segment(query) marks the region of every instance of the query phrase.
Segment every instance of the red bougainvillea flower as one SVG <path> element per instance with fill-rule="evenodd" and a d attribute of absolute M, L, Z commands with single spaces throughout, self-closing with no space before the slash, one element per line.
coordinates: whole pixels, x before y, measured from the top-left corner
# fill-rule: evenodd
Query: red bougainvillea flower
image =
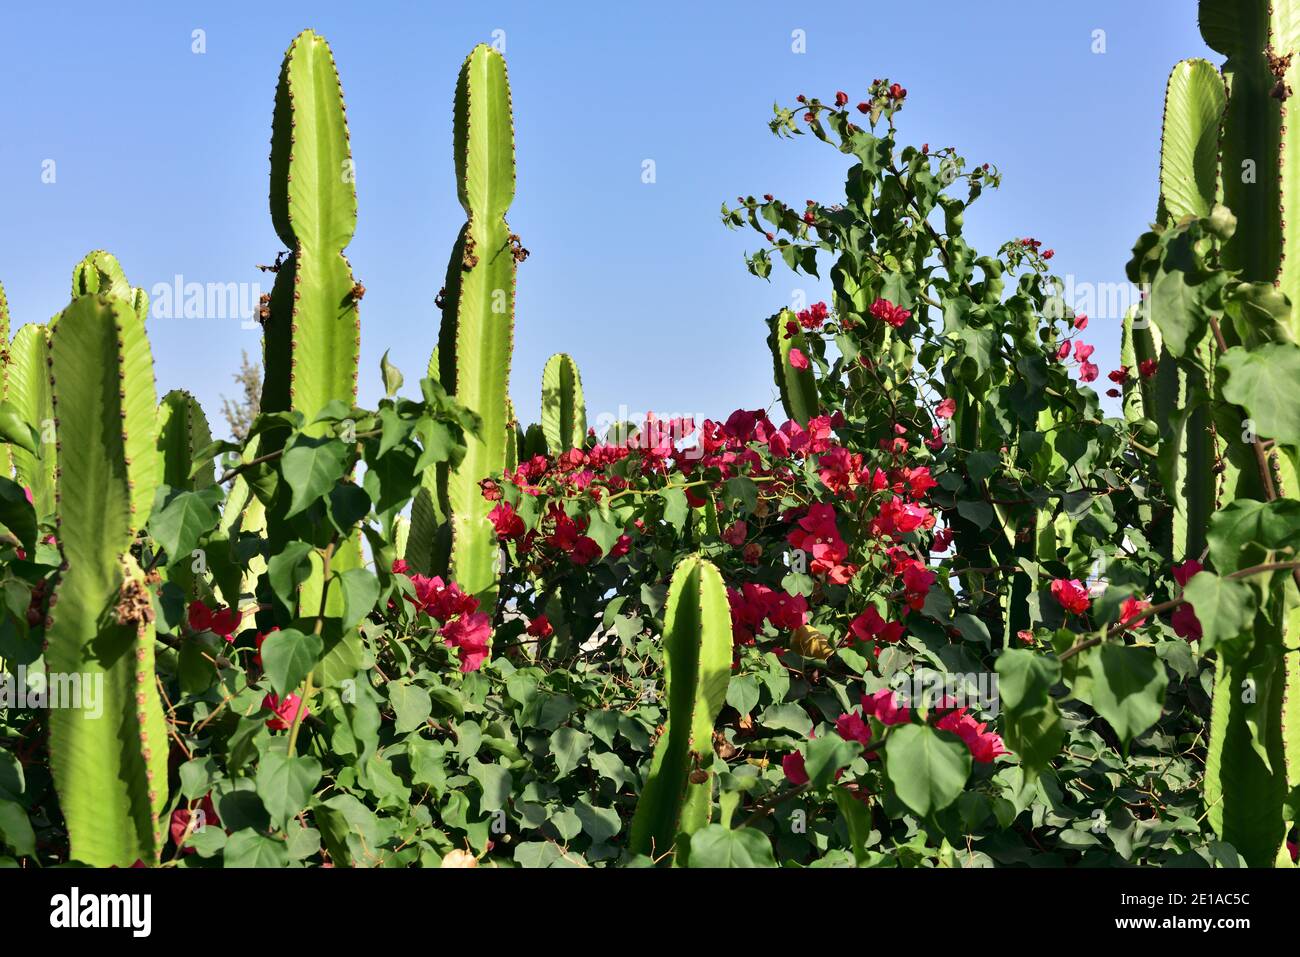
<path fill-rule="evenodd" d="M 1129 380 L 1129 370 L 1127 366 L 1121 366 L 1121 367 L 1108 373 L 1108 379 L 1117 384 L 1123 384 Z"/>
<path fill-rule="evenodd" d="M 837 91 L 835 95 L 835 102 L 838 107 L 844 107 L 848 102 L 848 96 L 846 92 L 842 91 Z"/>
<path fill-rule="evenodd" d="M 944 419 L 948 419 L 952 418 L 956 410 L 956 406 L 955 399 L 949 397 L 942 400 L 936 408 L 934 413 L 937 418 Z"/>
<path fill-rule="evenodd" d="M 1031 630 L 1025 629 L 1017 631 L 1017 636 L 1020 641 L 1025 644 L 1034 644 L 1034 634 Z"/>
<path fill-rule="evenodd" d="M 1156 359 L 1148 359 L 1139 362 L 1139 373 L 1144 378 L 1150 378 L 1156 374 L 1158 365 Z"/>
<path fill-rule="evenodd" d="M 621 534 L 610 548 L 609 557 L 616 558 L 628 554 L 631 544 L 631 538 L 626 534 Z"/>
<path fill-rule="evenodd" d="M 884 643 L 895 643 L 902 637 L 904 630 L 900 623 L 886 621 L 874 606 L 869 606 L 866 610 L 853 619 L 849 627 L 851 635 L 861 641 L 875 640 Z"/>
<path fill-rule="evenodd" d="M 804 370 L 810 368 L 810 362 L 803 352 L 797 348 L 791 348 L 788 355 L 790 365 L 795 369 Z"/>
<path fill-rule="evenodd" d="M 1042 252 L 1042 258 L 1045 260 L 1051 260 L 1054 256 L 1054 249 L 1048 249 Z"/>
<path fill-rule="evenodd" d="M 1089 361 L 1083 361 L 1080 365 L 1080 374 L 1079 378 L 1081 383 L 1089 383 L 1095 381 L 1099 375 L 1099 367 L 1095 364 Z"/>
<path fill-rule="evenodd" d="M 997 756 L 1009 753 L 1005 748 L 1000 735 L 986 731 L 987 724 L 978 722 L 963 707 L 947 713 L 935 723 L 936 728 L 954 733 L 966 743 L 974 760 L 980 763 L 991 763 Z"/>
<path fill-rule="evenodd" d="M 864 745 L 868 744 L 871 740 L 870 729 L 861 716 L 856 711 L 843 714 L 838 717 L 835 725 L 837 734 L 846 741 L 856 741 Z"/>
<path fill-rule="evenodd" d="M 801 311 L 796 314 L 799 323 L 804 329 L 813 330 L 820 328 L 829 316 L 829 309 L 824 301 L 820 301 Z"/>
<path fill-rule="evenodd" d="M 909 722 L 911 715 L 909 709 L 893 689 L 883 688 L 870 695 L 862 696 L 861 701 L 864 714 L 874 717 L 885 725 L 895 725 Z"/>
<path fill-rule="evenodd" d="M 806 772 L 804 759 L 802 754 L 798 752 L 791 752 L 782 757 L 782 768 L 786 778 L 789 783 L 796 786 L 807 784 L 810 779 Z"/>
<path fill-rule="evenodd" d="M 486 613 L 476 613 L 461 616 L 443 626 L 440 631 L 446 645 L 458 648 L 460 653 L 460 671 L 466 673 L 478 670 L 488 655 L 488 646 L 491 634 L 491 619 Z"/>
<path fill-rule="evenodd" d="M 187 855 L 196 852 L 193 846 L 183 846 L 188 836 L 209 825 L 220 825 L 220 819 L 212 802 L 211 795 L 207 794 L 200 800 L 197 808 L 180 807 L 172 812 L 169 829 L 173 844 Z M 196 819 L 191 830 L 191 818 Z"/>
<path fill-rule="evenodd" d="M 1193 605 L 1188 602 L 1176 608 L 1171 617 L 1171 623 L 1176 635 L 1188 641 L 1196 641 L 1202 638 L 1202 627 L 1196 614 Z"/>
<path fill-rule="evenodd" d="M 1198 561 L 1194 559 L 1189 559 L 1172 568 L 1172 575 L 1179 586 L 1185 587 L 1190 579 L 1196 574 L 1203 570 L 1202 564 Z"/>
<path fill-rule="evenodd" d="M 1086 329 L 1088 325 L 1089 319 L 1087 315 L 1081 313 L 1076 315 L 1074 322 L 1074 326 L 1076 329 L 1081 331 Z"/>
<path fill-rule="evenodd" d="M 1061 344 L 1056 353 L 1056 358 L 1059 360 L 1064 360 L 1069 356 L 1071 348 L 1071 343 L 1067 341 Z"/>
<path fill-rule="evenodd" d="M 895 328 L 901 328 L 911 316 L 910 311 L 894 304 L 887 299 L 879 298 L 871 306 L 869 311 L 872 316 Z"/>
<path fill-rule="evenodd" d="M 534 637 L 543 638 L 549 637 L 553 632 L 553 628 L 546 614 L 540 613 L 531 620 L 526 630 L 527 634 Z"/>
<path fill-rule="evenodd" d="M 745 521 L 738 519 L 721 532 L 721 539 L 727 544 L 733 547 L 740 547 L 745 543 L 748 533 L 748 527 Z"/>
<path fill-rule="evenodd" d="M 1074 358 L 1080 362 L 1087 361 L 1095 351 L 1095 347 L 1089 344 L 1076 340 L 1074 343 Z"/>
<path fill-rule="evenodd" d="M 233 634 L 238 627 L 241 617 L 236 610 L 220 606 L 215 610 L 209 609 L 202 601 L 194 600 L 188 608 L 188 620 L 190 628 L 197 632 L 210 631 L 221 636 L 228 642 L 233 641 Z"/>
<path fill-rule="evenodd" d="M 1151 607 L 1149 602 L 1139 598 L 1127 597 L 1121 604 L 1119 612 L 1119 624 L 1130 624 L 1135 627 L 1141 625 L 1147 617 L 1144 613 Z"/>
<path fill-rule="evenodd" d="M 503 540 L 521 538 L 525 531 L 525 525 L 522 517 L 517 514 L 509 503 L 503 502 L 490 511 L 488 516 L 492 523 L 498 537 Z"/>
<path fill-rule="evenodd" d="M 409 570 L 409 565 L 406 560 L 398 558 L 393 561 L 391 568 L 392 573 L 397 574 L 406 574 Z"/>
<path fill-rule="evenodd" d="M 935 552 L 941 552 L 946 551 L 951 544 L 953 539 L 953 530 L 949 527 L 944 527 L 935 533 L 932 539 L 930 551 Z"/>
<path fill-rule="evenodd" d="M 1066 580 L 1062 579 L 1056 579 L 1051 583 L 1050 590 L 1051 594 L 1068 613 L 1076 615 L 1081 615 L 1087 612 L 1090 606 L 1090 601 L 1086 587 L 1077 579 Z"/>
<path fill-rule="evenodd" d="M 282 700 L 273 693 L 267 693 L 262 702 L 262 707 L 273 712 L 273 717 L 267 720 L 266 725 L 271 730 L 289 730 L 301 707 L 304 719 L 310 715 L 310 711 L 301 701 L 298 695 L 290 693 Z"/>

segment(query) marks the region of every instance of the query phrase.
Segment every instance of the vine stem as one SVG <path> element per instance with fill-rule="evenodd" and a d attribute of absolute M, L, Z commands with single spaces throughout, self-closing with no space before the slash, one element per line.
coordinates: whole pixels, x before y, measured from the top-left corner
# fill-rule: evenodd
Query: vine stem
<path fill-rule="evenodd" d="M 1100 644 L 1107 639 L 1138 626 L 1147 619 L 1177 608 L 1189 602 L 1185 596 L 1152 606 L 1132 620 L 1110 626 L 1105 633 L 1075 644 L 1058 656 L 1058 661 L 1064 661 L 1083 651 L 1087 650 Z M 1290 570 L 1294 573 L 1300 569 L 1300 561 L 1264 563 L 1224 575 L 1224 579 L 1234 580 L 1249 577 L 1256 574 L 1281 570 Z"/>

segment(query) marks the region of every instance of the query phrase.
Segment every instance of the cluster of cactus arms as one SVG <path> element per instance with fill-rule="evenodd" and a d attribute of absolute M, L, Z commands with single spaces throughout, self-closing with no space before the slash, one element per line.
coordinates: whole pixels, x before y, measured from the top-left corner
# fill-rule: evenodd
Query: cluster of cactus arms
<path fill-rule="evenodd" d="M 656 744 L 647 780 L 641 793 L 631 826 L 630 851 L 661 861 L 671 860 L 680 866 L 688 863 L 691 836 L 711 823 L 713 807 L 714 723 L 726 700 L 732 661 L 731 619 L 725 584 L 716 566 L 696 555 L 679 562 L 671 579 L 664 615 L 664 693 L 668 706 L 668 718 Z"/>
<path fill-rule="evenodd" d="M 1284 569 L 1248 585 L 1223 578 L 1256 561 L 1295 559 L 1296 540 L 1270 540 L 1270 524 L 1297 511 L 1297 448 L 1300 444 L 1293 399 L 1300 372 L 1296 303 L 1300 290 L 1300 220 L 1288 206 L 1300 190 L 1300 171 L 1287 114 L 1300 48 L 1300 3 L 1295 0 L 1201 0 L 1200 25 L 1206 43 L 1227 58 L 1221 73 L 1203 59 L 1180 62 L 1169 79 L 1164 120 L 1160 203 L 1156 229 L 1139 240 L 1129 270 L 1131 280 L 1150 284 L 1144 303 L 1124 320 L 1124 364 L 1157 363 L 1154 378 L 1135 377 L 1125 385 L 1125 416 L 1154 448 L 1156 481 L 1164 488 L 1169 507 L 1157 521 L 1153 541 L 1171 563 L 1197 559 L 1212 569 L 1192 577 L 1185 593 L 1203 620 L 1214 617 L 1201 646 L 1217 654 L 1205 780 L 1205 803 L 1215 832 L 1255 867 L 1285 860 L 1284 840 L 1297 815 L 1293 798 L 1300 783 L 1300 614 L 1295 573 Z"/>
<path fill-rule="evenodd" d="M 508 389 L 513 339 L 516 264 L 525 254 L 504 218 L 515 190 L 515 163 L 510 91 L 504 58 L 492 47 L 480 44 L 466 57 L 458 77 L 454 99 L 453 144 L 458 197 L 467 219 L 453 246 L 440 299 L 443 320 L 428 371 L 452 397 L 478 415 L 482 424 L 461 462 L 426 476 L 413 508 L 408 558 L 416 570 L 447 572 L 466 590 L 490 606 L 496 598 L 499 550 L 480 483 L 504 471 L 513 437 Z"/>
<path fill-rule="evenodd" d="M 98 866 L 157 862 L 163 846 L 159 817 L 167 801 L 167 732 L 154 674 L 154 618 L 150 586 L 131 549 L 149 514 L 162 469 L 156 450 L 156 400 L 152 362 L 144 327 L 146 304 L 141 290 L 131 290 L 113 257 L 94 252 L 76 269 L 73 303 L 50 324 L 48 380 L 56 428 L 56 533 L 63 560 L 47 618 L 45 660 L 49 673 L 99 690 L 98 714 L 82 708 L 52 708 L 49 714 L 49 747 L 52 771 L 75 860 Z"/>

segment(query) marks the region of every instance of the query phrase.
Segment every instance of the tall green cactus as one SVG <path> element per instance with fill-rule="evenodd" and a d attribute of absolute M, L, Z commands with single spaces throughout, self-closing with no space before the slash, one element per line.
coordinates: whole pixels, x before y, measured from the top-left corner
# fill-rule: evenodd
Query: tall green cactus
<path fill-rule="evenodd" d="M 195 490 L 210 487 L 215 482 L 211 462 L 191 478 L 195 454 L 212 443 L 208 421 L 197 399 L 185 390 L 173 390 L 163 397 L 158 408 L 157 449 L 161 459 L 161 481 L 173 488 Z"/>
<path fill-rule="evenodd" d="M 664 693 L 668 702 L 668 719 L 654 750 L 651 765 L 631 823 L 630 851 L 660 858 L 676 849 L 678 864 L 684 864 L 691 834 L 710 823 L 712 804 L 713 725 L 725 702 L 732 662 L 732 643 L 729 607 L 724 583 L 716 567 L 698 556 L 690 556 L 678 564 L 672 577 L 664 613 Z"/>
<path fill-rule="evenodd" d="M 430 372 L 454 398 L 481 417 L 480 434 L 467 437 L 468 450 L 457 468 L 439 468 L 426 482 L 412 515 L 411 547 L 417 564 L 439 564 L 436 523 L 448 523 L 449 571 L 462 588 L 489 604 L 496 599 L 498 545 L 479 482 L 503 471 L 507 456 L 508 387 L 513 337 L 516 262 L 524 256 L 504 217 L 515 193 L 515 165 L 510 93 L 504 57 L 487 45 L 478 45 L 465 60 L 457 80 L 454 113 L 454 151 L 458 196 L 467 218 L 454 245 L 447 270 L 438 345 L 430 364 Z"/>
<path fill-rule="evenodd" d="M 790 351 L 798 347 L 806 356 L 809 350 L 803 333 L 798 328 L 794 313 L 786 308 L 767 319 L 769 330 L 767 342 L 773 356 L 774 378 L 786 416 L 802 425 L 806 425 L 811 418 L 817 415 L 819 404 L 816 380 L 811 368 L 799 369 L 790 364 Z M 795 333 L 787 335 L 788 323 L 795 323 Z"/>
<path fill-rule="evenodd" d="M 575 361 L 568 354 L 558 353 L 548 359 L 543 372 L 541 424 L 551 454 L 556 455 L 573 448 L 582 448 L 586 437 L 587 419 L 580 375 Z"/>
<path fill-rule="evenodd" d="M 49 710 L 49 743 L 52 772 L 75 859 L 96 866 L 157 862 L 163 842 L 159 818 L 167 799 L 167 735 L 154 677 L 154 629 L 149 587 L 130 547 L 146 519 L 160 472 L 154 447 L 155 399 L 152 363 L 142 317 L 129 300 L 97 294 L 80 296 L 52 325 L 49 375 L 57 426 L 57 535 L 64 562 L 50 604 L 45 659 L 52 680 L 99 684 L 97 709 L 59 707 Z"/>
<path fill-rule="evenodd" d="M 30 490 L 38 518 L 45 519 L 53 515 L 56 459 L 54 444 L 53 412 L 48 374 L 48 326 L 30 323 L 19 328 L 9 344 L 7 370 L 7 400 L 38 433 L 37 451 L 33 453 L 14 445 L 10 446 L 16 481 Z"/>
<path fill-rule="evenodd" d="M 302 31 L 287 48 L 276 92 L 271 147 L 270 209 L 276 233 L 290 251 L 276 273 L 264 335 L 265 380 L 261 405 L 263 412 L 301 410 L 309 423 L 330 400 L 355 400 L 359 351 L 359 326 L 356 284 L 343 251 L 354 234 L 357 209 L 352 159 L 341 86 L 328 43 L 309 29 Z"/>
<path fill-rule="evenodd" d="M 1218 217 L 1224 263 L 1248 283 L 1277 284 L 1294 305 L 1300 300 L 1300 235 L 1286 217 L 1287 202 L 1300 186 L 1300 160 L 1288 142 L 1286 106 L 1300 61 L 1300 0 L 1200 0 L 1200 26 L 1207 44 L 1227 57 L 1221 76 L 1203 59 L 1181 62 L 1171 74 L 1166 100 L 1161 168 L 1160 229 L 1169 230 L 1182 220 Z M 1175 509 L 1171 527 L 1154 538 L 1170 562 L 1201 557 L 1219 519 L 1215 512 L 1242 500 L 1269 498 L 1268 484 L 1285 497 L 1298 494 L 1289 456 L 1272 452 L 1262 464 L 1275 474 L 1266 482 L 1253 440 L 1238 441 L 1239 413 L 1225 398 L 1219 332 L 1200 343 L 1172 348 L 1188 325 L 1177 297 L 1160 295 L 1157 288 L 1140 313 L 1153 324 L 1148 337 L 1130 320 L 1125 326 L 1125 364 L 1160 355 L 1154 382 L 1129 387 L 1124 404 L 1131 422 L 1137 409 L 1160 432 L 1159 473 Z M 1300 612 L 1285 610 L 1284 592 L 1294 587 L 1282 578 L 1244 637 L 1249 653 L 1218 650 L 1206 764 L 1205 797 L 1211 827 L 1254 867 L 1284 859 L 1283 839 L 1297 812 L 1286 800 L 1300 783 Z M 1236 557 L 1211 550 L 1218 573 Z M 1284 339 L 1293 339 L 1298 319 L 1293 307 Z M 1175 264 L 1167 275 L 1181 283 L 1184 264 Z M 1236 229 L 1231 228 L 1219 202 L 1236 214 Z M 1236 332 L 1225 326 L 1226 346 L 1237 346 Z M 1272 331 L 1260 329 L 1261 340 L 1274 338 Z"/>

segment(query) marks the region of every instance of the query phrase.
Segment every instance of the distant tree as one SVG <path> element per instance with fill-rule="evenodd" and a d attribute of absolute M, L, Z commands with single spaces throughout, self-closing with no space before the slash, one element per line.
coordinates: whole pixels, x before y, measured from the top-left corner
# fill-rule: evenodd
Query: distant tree
<path fill-rule="evenodd" d="M 246 352 L 241 350 L 241 368 L 232 378 L 242 389 L 242 397 L 232 400 L 222 395 L 222 413 L 228 424 L 234 438 L 242 442 L 245 438 L 259 409 L 262 386 L 262 371 L 259 364 L 251 361 Z"/>

